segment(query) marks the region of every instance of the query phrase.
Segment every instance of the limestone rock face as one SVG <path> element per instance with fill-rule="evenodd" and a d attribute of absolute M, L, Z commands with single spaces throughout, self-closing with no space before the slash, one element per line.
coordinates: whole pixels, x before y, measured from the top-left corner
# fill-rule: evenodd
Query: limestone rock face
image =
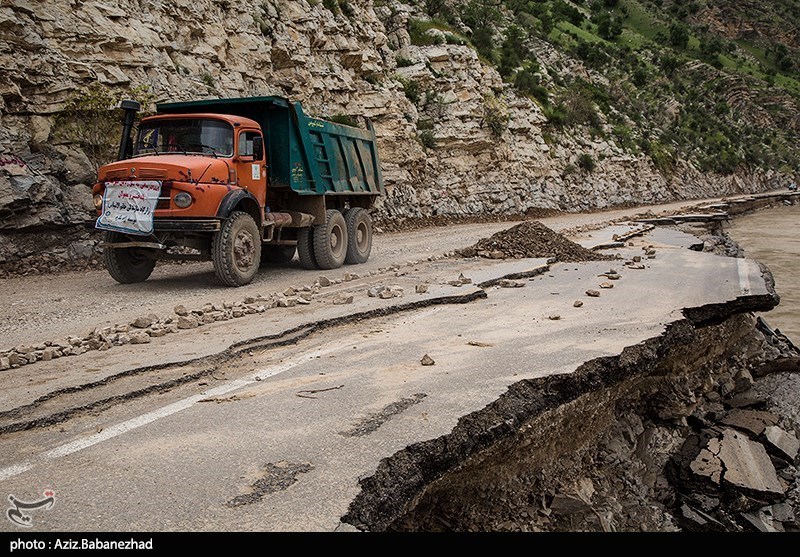
<path fill-rule="evenodd" d="M 263 2 L 195 0 L 102 0 L 37 2 L 8 0 L 0 10 L 0 233 L 76 226 L 92 216 L 90 191 L 95 169 L 78 146 L 60 140 L 54 117 L 75 92 L 97 83 L 122 96 L 134 87 L 146 87 L 156 102 L 239 96 L 280 95 L 302 102 L 308 113 L 322 118 L 341 114 L 369 116 L 377 131 L 386 192 L 372 211 L 376 221 L 440 215 L 518 214 L 538 207 L 573 211 L 636 202 L 644 203 L 767 190 L 774 178 L 768 171 L 747 176 L 708 176 L 684 164 L 669 179 L 658 173 L 649 157 L 629 155 L 608 139 L 563 135 L 553 139 L 542 134 L 546 118 L 536 102 L 516 94 L 493 67 L 484 64 L 470 47 L 456 44 L 411 45 L 406 22 L 420 9 L 410 3 L 351 0 L 334 15 L 323 2 L 269 0 Z M 598 164 L 592 173 L 571 171 L 582 153 L 589 153 Z M 14 259 L 18 250 L 2 248 L 17 241 L 0 242 L 0 262 Z M 421 129 L 429 130 L 434 145 L 422 146 Z M 493 118 L 505 123 L 493 132 Z M 84 241 L 88 238 L 71 236 L 70 241 Z M 414 83 L 417 93 L 411 94 L 408 84 Z"/>

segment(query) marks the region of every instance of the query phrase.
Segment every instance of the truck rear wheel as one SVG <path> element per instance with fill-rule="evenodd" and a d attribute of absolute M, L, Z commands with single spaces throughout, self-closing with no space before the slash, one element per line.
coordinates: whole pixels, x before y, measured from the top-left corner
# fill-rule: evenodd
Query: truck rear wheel
<path fill-rule="evenodd" d="M 326 223 L 313 227 L 314 233 L 313 246 L 315 259 L 320 269 L 333 269 L 341 267 L 344 263 L 347 255 L 348 243 L 347 225 L 341 212 L 330 208 L 326 213 Z"/>
<path fill-rule="evenodd" d="M 262 244 L 262 255 L 261 260 L 262 264 L 267 263 L 287 264 L 292 261 L 297 250 L 295 245 L 284 245 Z"/>
<path fill-rule="evenodd" d="M 234 211 L 229 217 L 222 222 L 222 227 L 214 236 L 212 243 L 212 258 L 217 277 L 224 284 L 230 286 L 240 286 L 251 282 L 259 268 L 261 255 L 261 239 L 258 227 L 253 219 L 249 214 L 239 211 Z"/>
<path fill-rule="evenodd" d="M 348 210 L 345 214 L 345 219 L 347 227 L 348 239 L 348 246 L 347 250 L 346 263 L 351 264 L 359 264 L 367 261 L 371 252 L 372 242 L 372 221 L 368 212 L 364 209 L 360 207 L 355 207 Z"/>
<path fill-rule="evenodd" d="M 155 265 L 155 259 L 147 256 L 143 248 L 115 248 L 105 247 L 103 253 L 105 265 L 110 275 L 118 282 L 122 284 L 130 284 L 145 281 L 151 274 Z M 127 241 L 126 237 L 119 232 L 107 231 L 105 237 L 106 243 L 112 244 Z"/>
<path fill-rule="evenodd" d="M 305 227 L 299 229 L 297 233 L 297 250 L 300 263 L 302 268 L 310 270 L 319 269 L 314 254 L 313 240 L 314 236 L 312 227 Z"/>

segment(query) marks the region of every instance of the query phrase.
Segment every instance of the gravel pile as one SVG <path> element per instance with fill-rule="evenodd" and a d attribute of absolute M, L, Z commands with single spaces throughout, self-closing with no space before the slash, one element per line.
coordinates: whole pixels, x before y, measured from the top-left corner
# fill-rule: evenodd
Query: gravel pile
<path fill-rule="evenodd" d="M 606 260 L 616 259 L 612 256 L 593 251 L 573 242 L 537 221 L 528 221 L 496 233 L 490 237 L 482 239 L 472 246 L 456 252 L 463 257 L 473 257 L 477 256 L 495 259 L 514 259 L 547 257 L 559 262 L 572 262 Z"/>

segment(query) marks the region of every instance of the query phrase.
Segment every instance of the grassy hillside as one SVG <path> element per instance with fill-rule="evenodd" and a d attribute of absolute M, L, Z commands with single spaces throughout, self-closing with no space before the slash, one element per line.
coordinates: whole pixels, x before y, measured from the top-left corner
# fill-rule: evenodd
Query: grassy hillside
<path fill-rule="evenodd" d="M 412 20 L 412 40 L 421 45 L 432 37 L 424 31 L 433 26 L 441 30 L 451 30 L 454 40 L 469 42 L 485 60 L 495 65 L 508 83 L 540 103 L 549 119 L 549 135 L 579 128 L 595 136 L 612 137 L 629 152 L 648 154 L 663 173 L 672 172 L 678 159 L 687 160 L 702 170 L 728 174 L 743 166 L 771 168 L 791 172 L 800 170 L 800 58 L 798 48 L 799 0 L 785 0 L 768 3 L 728 1 L 612 0 L 425 0 L 417 3 L 428 14 L 425 21 Z M 589 71 L 578 77 L 571 69 L 577 59 Z M 558 57 L 551 56 L 554 46 Z"/>

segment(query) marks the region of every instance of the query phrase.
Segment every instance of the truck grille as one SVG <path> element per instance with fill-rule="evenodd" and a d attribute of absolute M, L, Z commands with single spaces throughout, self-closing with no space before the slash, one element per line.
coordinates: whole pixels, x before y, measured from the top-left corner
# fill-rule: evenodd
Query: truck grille
<path fill-rule="evenodd" d="M 166 170 L 155 168 L 140 168 L 138 174 L 138 179 L 162 179 L 166 178 L 167 174 Z"/>
<path fill-rule="evenodd" d="M 156 206 L 156 210 L 169 210 L 171 207 L 171 186 L 165 183 L 162 186 L 160 195 Z"/>
<path fill-rule="evenodd" d="M 127 169 L 118 169 L 116 170 L 111 170 L 107 172 L 105 176 L 105 180 L 117 180 L 126 179 L 129 175 Z"/>

